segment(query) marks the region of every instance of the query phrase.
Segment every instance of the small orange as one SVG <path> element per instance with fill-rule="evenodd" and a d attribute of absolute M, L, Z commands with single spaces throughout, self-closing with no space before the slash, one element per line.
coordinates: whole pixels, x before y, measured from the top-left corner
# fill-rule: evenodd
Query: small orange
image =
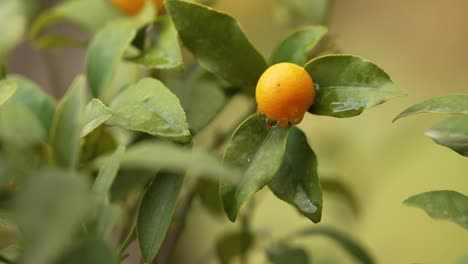
<path fill-rule="evenodd" d="M 135 15 L 139 13 L 143 7 L 145 3 L 145 0 L 111 0 L 111 3 L 118 8 L 124 12 L 129 15 Z M 158 14 L 162 14 L 164 11 L 164 5 L 163 0 L 152 0 L 153 4 L 156 6 Z"/>
<path fill-rule="evenodd" d="M 275 120 L 281 128 L 287 127 L 288 123 L 297 124 L 301 122 L 305 114 L 315 100 L 315 94 L 314 85 L 311 77 L 304 68 L 292 63 L 279 63 L 270 67 L 263 73 L 258 82 L 256 88 L 256 99 L 258 107 L 257 112 L 262 113 L 266 115 L 267 120 Z"/>

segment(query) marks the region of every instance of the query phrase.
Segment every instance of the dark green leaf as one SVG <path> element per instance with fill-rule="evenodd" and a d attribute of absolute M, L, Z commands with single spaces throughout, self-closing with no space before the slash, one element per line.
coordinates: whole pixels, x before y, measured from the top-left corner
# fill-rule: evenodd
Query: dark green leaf
<path fill-rule="evenodd" d="M 309 257 L 307 253 L 304 249 L 300 248 L 289 247 L 283 246 L 276 246 L 267 249 L 266 254 L 271 264 L 307 264 L 311 263 Z"/>
<path fill-rule="evenodd" d="M 63 257 L 61 259 L 57 264 L 116 264 L 120 263 L 118 257 L 112 249 L 107 245 L 105 241 L 98 239 L 86 239 L 77 246 Z"/>
<path fill-rule="evenodd" d="M 276 127 L 271 129 L 268 128 L 264 116 L 254 114 L 248 118 L 236 129 L 226 150 L 224 157 L 224 161 L 228 164 L 240 168 L 245 172 L 242 180 L 239 184 L 235 184 L 221 180 L 220 187 L 220 191 L 225 211 L 228 217 L 231 221 L 235 221 L 239 210 L 242 205 L 249 197 L 269 183 L 280 168 L 286 149 L 286 140 L 288 135 L 289 129 Z"/>
<path fill-rule="evenodd" d="M 112 113 L 110 109 L 103 104 L 99 99 L 93 98 L 86 108 L 85 117 L 83 128 L 81 132 L 81 137 L 84 137 L 110 118 L 112 117 Z"/>
<path fill-rule="evenodd" d="M 245 255 L 254 244 L 256 239 L 249 233 L 240 231 L 242 232 L 235 232 L 224 234 L 216 243 L 216 252 L 221 264 L 227 264 L 231 263 L 236 256 L 240 256 Z"/>
<path fill-rule="evenodd" d="M 81 121 L 85 98 L 84 87 L 85 89 L 85 78 L 82 76 L 78 76 L 70 87 L 67 93 L 58 104 L 51 129 L 50 143 L 53 151 L 55 160 L 59 166 L 67 168 L 74 168 L 78 162 L 80 150 L 80 145 Z"/>
<path fill-rule="evenodd" d="M 442 122 L 428 130 L 425 134 L 433 139 L 436 143 L 447 147 L 455 151 L 461 155 L 468 157 L 468 116 L 456 116 L 448 119 Z"/>
<path fill-rule="evenodd" d="M 424 210 L 431 218 L 439 220 L 447 220 L 458 224 L 467 229 L 468 229 L 468 197 L 458 192 L 446 190 L 442 190 L 440 191 L 433 191 L 420 194 L 411 197 L 404 201 L 404 204 L 420 208 Z"/>
<path fill-rule="evenodd" d="M 328 31 L 326 27 L 320 26 L 309 26 L 296 31 L 284 39 L 280 44 L 275 50 L 272 55 L 271 59 L 271 63 L 274 64 L 282 62 L 287 62 L 294 63 L 298 65 L 304 65 L 307 61 L 312 51 L 320 41 L 324 37 Z"/>
<path fill-rule="evenodd" d="M 156 177 L 143 196 L 138 212 L 137 225 L 137 235 L 141 253 L 144 259 L 145 263 L 152 263 L 152 261 L 156 256 L 162 243 L 171 222 L 172 216 L 176 207 L 178 197 L 183 181 L 183 175 L 177 174 L 171 174 L 160 173 Z"/>
<path fill-rule="evenodd" d="M 350 55 L 331 55 L 316 58 L 310 61 L 306 64 L 305 68 L 311 76 L 315 84 L 318 85 L 316 101 L 309 110 L 313 114 L 333 116 L 334 117 L 351 117 L 359 115 L 366 109 L 383 103 L 395 97 L 406 95 L 406 92 L 396 87 L 388 75 L 375 64 L 362 58 Z"/>
<path fill-rule="evenodd" d="M 429 99 L 410 107 L 398 115 L 394 120 L 395 121 L 400 118 L 420 113 L 432 113 L 455 114 L 459 114 L 468 115 L 468 95 L 460 94 L 454 94 L 452 95 L 442 96 Z"/>
<path fill-rule="evenodd" d="M 15 93 L 17 88 L 16 89 L 16 85 L 14 82 L 7 80 L 1 80 L 0 83 L 0 107 L 4 105 Z"/>
<path fill-rule="evenodd" d="M 317 172 L 317 159 L 315 154 L 308 144 L 307 139 L 303 132 L 296 127 L 291 127 L 287 140 L 286 151 L 281 168 L 273 178 L 269 185 L 270 188 L 276 196 L 295 207 L 305 216 L 316 223 L 320 222 L 322 211 L 322 193 Z"/>
<path fill-rule="evenodd" d="M 223 207 L 220 199 L 219 192 L 219 185 L 218 181 L 211 180 L 207 179 L 200 179 L 198 183 L 197 190 L 198 196 L 203 206 L 210 212 L 215 216 L 219 216 L 223 214 Z"/>
<path fill-rule="evenodd" d="M 320 180 L 320 184 L 323 192 L 337 195 L 343 197 L 349 205 L 355 215 L 359 214 L 360 210 L 359 202 L 355 194 L 351 188 L 343 182 L 338 179 L 334 178 L 326 177 L 322 177 Z"/>
<path fill-rule="evenodd" d="M 92 189 L 93 193 L 100 199 L 105 200 L 108 198 L 109 192 L 111 188 L 120 166 L 120 162 L 125 151 L 125 147 L 120 146 L 110 158 L 106 162 L 100 169 L 97 177 L 94 182 Z"/>
<path fill-rule="evenodd" d="M 42 90 L 38 85 L 31 81 L 25 78 L 18 75 L 9 75 L 7 80 L 13 81 L 17 86 L 16 93 L 12 96 L 11 101 L 25 105 L 34 115 L 36 115 L 42 125 L 44 130 L 49 133 L 54 115 L 55 109 L 55 101 Z"/>
<path fill-rule="evenodd" d="M 120 20 L 108 24 L 95 35 L 89 46 L 86 62 L 86 72 L 90 88 L 93 96 L 101 99 L 106 103 L 112 100 L 114 90 L 111 86 L 124 53 L 127 48 L 136 34 L 137 30 L 133 24 L 128 21 L 120 21 Z"/>
<path fill-rule="evenodd" d="M 152 45 L 147 51 L 143 51 L 143 54 L 132 60 L 134 62 L 149 68 L 160 69 L 170 69 L 183 70 L 183 63 L 182 56 L 178 40 L 177 32 L 172 22 L 169 17 L 162 17 L 158 22 L 153 25 L 156 30 Z"/>
<path fill-rule="evenodd" d="M 127 169 L 144 169 L 156 172 L 161 170 L 182 173 L 188 170 L 192 171 L 194 176 L 209 177 L 216 179 L 223 178 L 229 182 L 238 181 L 239 177 L 239 173 L 234 167 L 226 166 L 215 156 L 208 152 L 196 149 L 191 149 L 167 142 L 153 141 L 155 142 L 143 142 L 129 147 L 122 159 L 121 166 Z"/>
<path fill-rule="evenodd" d="M 78 229 L 87 211 L 89 202 L 87 201 L 88 189 L 87 185 L 83 180 L 84 178 L 71 172 L 51 171 L 44 171 L 34 173 L 27 184 L 18 194 L 15 205 L 15 215 L 24 240 L 24 251 L 22 263 L 30 264 L 46 264 L 50 263 L 60 255 L 73 240 L 72 237 Z"/>
<path fill-rule="evenodd" d="M 335 229 L 326 227 L 319 228 L 308 228 L 300 231 L 295 234 L 291 238 L 297 237 L 320 236 L 324 236 L 334 241 L 350 254 L 353 258 L 361 263 L 366 264 L 371 264 L 376 263 L 375 261 L 363 246 L 357 241 L 351 238 L 350 236 Z"/>
<path fill-rule="evenodd" d="M 127 129 L 139 131 L 181 142 L 190 142 L 190 134 L 184 111 L 181 106 L 178 98 L 166 87 L 159 80 L 147 78 L 141 80 L 135 85 L 129 87 L 118 95 L 112 102 L 110 107 L 113 113 L 113 117 L 107 122 L 111 125 L 116 125 Z"/>
<path fill-rule="evenodd" d="M 111 189 L 110 200 L 113 202 L 117 202 L 126 200 L 133 191 L 139 191 L 144 189 L 147 184 L 154 176 L 155 172 L 143 170 L 131 169 L 120 169 L 115 179 Z"/>
<path fill-rule="evenodd" d="M 172 18 L 182 40 L 184 44 L 194 55 L 203 67 L 234 85 L 254 87 L 259 77 L 266 70 L 267 65 L 264 59 L 258 51 L 253 47 L 244 34 L 238 22 L 230 16 L 205 6 L 187 1 L 172 0 L 166 2 L 166 6 Z"/>

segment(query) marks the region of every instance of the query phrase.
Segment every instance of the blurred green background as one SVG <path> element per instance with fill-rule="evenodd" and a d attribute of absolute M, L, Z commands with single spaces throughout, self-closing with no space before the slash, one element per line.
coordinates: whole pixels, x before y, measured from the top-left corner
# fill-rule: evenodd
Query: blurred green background
<path fill-rule="evenodd" d="M 321 177 L 336 177 L 347 183 L 356 194 L 360 205 L 359 214 L 353 214 L 345 200 L 329 195 L 324 197 L 324 215 L 321 225 L 333 225 L 362 241 L 371 251 L 379 263 L 455 263 L 458 258 L 468 253 L 468 233 L 452 223 L 432 220 L 420 210 L 406 207 L 400 202 L 412 195 L 434 189 L 449 189 L 468 194 L 468 160 L 448 149 L 435 144 L 422 133 L 444 117 L 433 115 L 418 115 L 392 123 L 392 119 L 407 107 L 430 97 L 455 93 L 468 93 L 468 21 L 466 13 L 468 2 L 464 0 L 416 0 L 412 1 L 394 0 L 368 0 L 340 1 L 336 0 L 330 18 L 330 31 L 340 52 L 355 54 L 371 60 L 386 70 L 396 84 L 408 91 L 409 96 L 396 99 L 368 111 L 356 118 L 340 119 L 308 115 L 301 125 L 318 157 Z M 84 50 L 68 49 L 38 52 L 23 44 L 9 59 L 9 71 L 22 73 L 38 82 L 56 96 L 60 96 L 76 74 L 83 71 Z M 220 0 L 216 7 L 231 14 L 240 21 L 253 44 L 267 57 L 277 43 L 293 28 L 275 19 L 274 0 Z M 197 259 L 209 251 L 219 234 L 237 228 L 224 218 L 212 218 L 198 201 L 189 216 L 188 225 L 179 247 L 177 259 L 182 263 Z M 267 236 L 277 237 L 313 224 L 288 205 L 275 198 L 267 189 L 257 194 L 257 210 L 254 216 L 254 228 Z M 318 263 L 352 263 L 351 259 L 331 242 L 320 238 L 298 240 L 298 243 L 310 249 L 310 253 Z M 261 254 L 253 254 L 254 263 L 264 263 Z M 81 34 L 68 26 L 65 30 Z"/>

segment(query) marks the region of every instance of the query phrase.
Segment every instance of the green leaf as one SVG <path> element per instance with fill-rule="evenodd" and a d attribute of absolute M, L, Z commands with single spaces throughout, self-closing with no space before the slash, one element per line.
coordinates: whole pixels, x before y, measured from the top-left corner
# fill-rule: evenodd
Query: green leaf
<path fill-rule="evenodd" d="M 366 264 L 371 264 L 376 263 L 375 261 L 363 246 L 357 241 L 356 241 L 346 234 L 339 231 L 333 228 L 323 227 L 317 227 L 313 228 L 307 228 L 298 232 L 291 236 L 291 238 L 300 237 L 317 236 L 317 235 L 326 237 L 334 241 L 350 254 L 353 258 L 361 263 Z"/>
<path fill-rule="evenodd" d="M 17 88 L 15 93 L 10 100 L 13 102 L 19 103 L 24 105 L 35 115 L 36 115 L 42 125 L 44 130 L 49 133 L 54 115 L 55 109 L 55 103 L 54 99 L 49 96 L 36 84 L 32 81 L 18 75 L 9 75 L 7 79 L 15 83 Z"/>
<path fill-rule="evenodd" d="M 276 9 L 276 17 L 281 21 L 286 22 L 292 24 L 301 22 L 307 24 L 326 24 L 329 16 L 330 11 L 332 7 L 332 0 L 278 0 L 279 4 Z"/>
<path fill-rule="evenodd" d="M 458 192 L 447 190 L 442 190 L 440 191 L 434 191 L 422 193 L 411 197 L 404 201 L 405 205 L 421 208 L 433 219 L 451 221 L 460 225 L 466 229 L 468 229 L 468 197 Z"/>
<path fill-rule="evenodd" d="M 110 1 L 104 0 L 66 0 L 68 1 L 63 1 L 57 4 L 50 9 L 42 13 L 33 23 L 30 30 L 30 37 L 34 39 L 39 36 L 40 33 L 48 27 L 61 21 L 67 21 L 77 25 L 82 29 L 91 32 L 95 32 L 105 25 L 109 21 L 123 16 L 122 14 L 117 8 L 113 7 Z"/>
<path fill-rule="evenodd" d="M 0 107 L 4 105 L 15 93 L 17 88 L 16 89 L 16 85 L 14 82 L 7 80 L 1 80 L 0 83 Z"/>
<path fill-rule="evenodd" d="M 172 0 L 166 2 L 166 6 L 174 22 L 176 28 L 184 45 L 191 51 L 198 60 L 202 67 L 235 85 L 253 87 L 255 86 L 260 76 L 266 69 L 267 65 L 261 54 L 253 47 L 244 34 L 238 22 L 232 17 L 224 13 L 219 12 L 213 9 L 199 4 L 186 1 Z"/>
<path fill-rule="evenodd" d="M 274 64 L 282 62 L 287 62 L 294 63 L 298 65 L 304 65 L 307 61 L 312 51 L 317 45 L 320 41 L 327 33 L 327 28 L 322 26 L 308 26 L 296 31 L 284 39 L 280 44 L 275 50 L 272 55 L 271 60 L 271 64 Z"/>
<path fill-rule="evenodd" d="M 120 126 L 127 129 L 144 132 L 153 135 L 181 142 L 189 142 L 191 137 L 189 132 L 185 114 L 181 106 L 178 98 L 166 87 L 159 80 L 148 78 L 141 80 L 135 85 L 129 87 L 118 95 L 112 102 L 110 107 L 113 113 L 113 117 L 108 122 L 108 124 Z"/>
<path fill-rule="evenodd" d="M 84 137 L 87 135 L 106 121 L 112 117 L 112 113 L 110 109 L 103 104 L 99 99 L 93 98 L 86 108 L 84 125 L 80 135 Z"/>
<path fill-rule="evenodd" d="M 235 232 L 224 234 L 216 243 L 216 253 L 218 257 L 221 264 L 227 264 L 231 263 L 236 256 L 241 256 L 246 254 L 250 248 L 254 245 L 255 241 L 255 237 L 251 234 L 244 231 Z"/>
<path fill-rule="evenodd" d="M 0 3 L 0 24 L 9 26 L 2 26 L 2 36 L 0 39 L 0 64 L 4 63 L 10 51 L 22 40 L 23 34 L 26 28 L 27 23 L 27 19 L 22 1 L 16 0 L 2 0 Z"/>
<path fill-rule="evenodd" d="M 273 178 L 269 185 L 270 188 L 277 197 L 295 207 L 305 216 L 315 223 L 320 223 L 322 211 L 322 193 L 317 171 L 318 162 L 315 154 L 308 144 L 307 139 L 303 132 L 296 127 L 291 127 L 287 140 L 286 151 L 281 168 Z"/>
<path fill-rule="evenodd" d="M 142 55 L 134 59 L 131 59 L 131 61 L 149 68 L 160 69 L 168 69 L 183 70 L 183 63 L 182 56 L 178 40 L 177 32 L 172 22 L 169 17 L 163 17 L 151 27 L 155 27 L 154 37 L 152 45 L 147 51 L 145 50 Z"/>
<path fill-rule="evenodd" d="M 291 247 L 283 246 L 276 246 L 267 249 L 266 254 L 271 264 L 307 264 L 311 263 L 309 257 L 307 253 L 304 249 L 300 248 Z"/>
<path fill-rule="evenodd" d="M 93 193 L 100 199 L 105 200 L 108 198 L 109 192 L 111 188 L 115 178 L 119 170 L 120 162 L 125 151 L 125 147 L 119 146 L 115 152 L 106 162 L 100 169 L 97 177 L 94 182 L 92 189 Z"/>
<path fill-rule="evenodd" d="M 79 76 L 74 80 L 67 93 L 58 104 L 54 118 L 51 131 L 50 142 L 57 165 L 67 168 L 74 168 L 77 164 L 79 158 L 80 148 L 80 143 L 81 121 L 85 97 L 84 91 L 85 85 L 85 79 L 83 76 Z"/>
<path fill-rule="evenodd" d="M 144 194 L 138 211 L 137 224 L 137 235 L 141 253 L 144 259 L 145 263 L 152 263 L 152 261 L 156 256 L 162 243 L 171 222 L 172 216 L 176 207 L 177 201 L 184 177 L 180 174 L 159 173 L 156 177 L 152 184 L 148 188 Z"/>
<path fill-rule="evenodd" d="M 269 183 L 280 168 L 286 149 L 286 140 L 288 135 L 289 129 L 276 127 L 271 129 L 268 128 L 264 116 L 254 114 L 245 120 L 236 130 L 233 134 L 225 153 L 224 158 L 225 163 L 240 168 L 245 172 L 243 178 L 239 184 L 235 184 L 221 180 L 220 185 L 220 191 L 225 211 L 229 219 L 234 222 L 236 220 L 239 209 L 249 197 Z"/>
<path fill-rule="evenodd" d="M 455 94 L 451 95 L 443 96 L 429 99 L 417 104 L 410 107 L 398 115 L 393 121 L 397 120 L 404 117 L 420 113 L 432 113 L 455 114 L 459 114 L 468 115 L 468 95 L 460 94 Z"/>
<path fill-rule="evenodd" d="M 89 203 L 87 199 L 88 192 L 88 188 L 84 181 L 82 176 L 70 172 L 54 171 L 42 171 L 40 172 L 35 172 L 25 186 L 19 192 L 14 206 L 16 219 L 23 236 L 24 242 L 24 251 L 23 258 L 21 263 L 47 264 L 58 258 L 73 240 L 73 236 L 79 228 L 86 214 Z"/>
<path fill-rule="evenodd" d="M 457 264 L 468 264 L 468 255 L 466 255 L 462 257 L 458 259 L 458 260 Z"/>
<path fill-rule="evenodd" d="M 201 178 L 198 182 L 197 187 L 197 193 L 201 203 L 207 210 L 215 216 L 223 216 L 223 207 L 220 199 L 219 192 L 219 185 L 218 181 Z"/>
<path fill-rule="evenodd" d="M 93 96 L 101 99 L 105 102 L 109 102 L 113 97 L 111 84 L 116 77 L 115 76 L 124 53 L 129 46 L 132 40 L 136 35 L 137 29 L 133 24 L 128 21 L 120 21 L 120 20 L 108 24 L 95 35 L 89 46 L 86 62 L 86 72 L 90 88 Z"/>
<path fill-rule="evenodd" d="M 80 243 L 63 257 L 61 259 L 57 264 L 84 264 L 82 263 L 91 264 L 116 264 L 120 263 L 118 257 L 112 249 L 107 245 L 105 241 L 98 239 L 93 239 L 89 238 L 84 240 Z"/>
<path fill-rule="evenodd" d="M 406 92 L 396 87 L 388 75 L 375 64 L 362 58 L 350 55 L 329 55 L 316 58 L 310 61 L 306 64 L 305 68 L 311 76 L 315 84 L 318 85 L 316 101 L 308 111 L 314 114 L 325 115 L 342 118 L 356 116 L 362 113 L 366 109 L 383 103 L 395 97 L 406 95 Z"/>
<path fill-rule="evenodd" d="M 425 134 L 433 139 L 436 143 L 449 148 L 453 150 L 461 155 L 468 157 L 468 116 L 454 116 L 440 123 L 428 130 Z"/>
<path fill-rule="evenodd" d="M 27 146 L 42 142 L 47 142 L 47 134 L 40 122 L 33 112 L 32 112 L 24 105 L 16 103 L 10 101 L 0 109 L 0 136 L 2 141 L 17 147 Z M 21 123 L 17 121 L 21 119 Z"/>
<path fill-rule="evenodd" d="M 239 179 L 239 172 L 233 167 L 224 165 L 217 157 L 208 152 L 202 150 L 189 148 L 167 142 L 155 141 L 146 141 L 129 147 L 122 158 L 121 167 L 127 169 L 144 169 L 156 172 L 163 170 L 178 173 L 183 173 L 189 169 L 192 173 L 190 175 L 205 177 L 210 177 L 214 179 L 218 179 L 222 176 L 226 181 L 235 182 Z"/>

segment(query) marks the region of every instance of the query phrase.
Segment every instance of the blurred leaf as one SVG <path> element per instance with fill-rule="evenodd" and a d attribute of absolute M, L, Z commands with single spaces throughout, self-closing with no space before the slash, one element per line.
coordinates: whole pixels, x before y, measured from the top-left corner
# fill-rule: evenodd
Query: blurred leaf
<path fill-rule="evenodd" d="M 244 34 L 239 24 L 235 19 L 228 15 L 199 4 L 186 1 L 172 0 L 166 2 L 166 6 L 174 22 L 183 43 L 194 55 L 203 67 L 234 85 L 243 86 L 247 86 L 251 88 L 255 86 L 259 77 L 266 70 L 267 65 L 261 54 L 253 47 Z"/>
<path fill-rule="evenodd" d="M 84 125 L 80 135 L 84 137 L 110 118 L 112 117 L 112 113 L 110 109 L 103 104 L 99 99 L 93 98 L 86 108 Z"/>
<path fill-rule="evenodd" d="M 224 234 L 216 243 L 216 252 L 218 257 L 221 264 L 227 264 L 231 263 L 236 256 L 240 256 L 245 255 L 254 244 L 255 243 L 255 239 L 253 235 L 249 233 L 244 231 L 235 232 Z"/>
<path fill-rule="evenodd" d="M 15 103 L 10 100 L 7 104 L 3 106 L 0 112 L 0 136 L 3 142 L 7 142 L 13 146 L 18 147 L 27 146 L 42 142 L 47 142 L 47 137 L 46 132 L 38 119 L 33 112 L 32 112 L 25 106 L 21 104 Z"/>
<path fill-rule="evenodd" d="M 99 198 L 97 199 L 107 200 L 109 193 L 115 178 L 119 170 L 120 162 L 125 151 L 125 147 L 119 146 L 115 152 L 106 162 L 100 169 L 97 177 L 94 182 L 92 189 L 93 193 Z"/>
<path fill-rule="evenodd" d="M 120 21 L 120 20 L 108 24 L 95 35 L 89 46 L 86 62 L 86 72 L 90 88 L 93 96 L 99 98 L 107 103 L 111 100 L 114 95 L 109 92 L 113 90 L 110 86 L 115 77 L 117 71 L 122 58 L 125 51 L 135 36 L 137 30 L 133 24 L 127 21 Z"/>
<path fill-rule="evenodd" d="M 404 117 L 420 113 L 433 113 L 456 114 L 461 114 L 468 115 L 468 95 L 460 94 L 454 94 L 452 95 L 442 96 L 429 99 L 417 104 L 410 107 L 398 115 L 393 121 L 395 121 L 403 117 Z"/>
<path fill-rule="evenodd" d="M 105 241 L 98 239 L 86 239 L 74 248 L 58 261 L 58 264 L 116 264 L 120 263 L 118 257 L 112 249 L 107 245 Z"/>
<path fill-rule="evenodd" d="M 106 0 L 65 0 L 67 1 L 62 1 L 54 6 L 50 9 L 45 11 L 37 17 L 31 26 L 29 34 L 33 42 L 33 43 L 43 41 L 42 37 L 39 36 L 45 29 L 61 21 L 67 21 L 75 24 L 85 31 L 94 32 L 98 31 L 102 27 L 111 20 L 122 17 L 122 13 L 116 8 L 111 5 L 110 1 Z"/>
<path fill-rule="evenodd" d="M 122 218 L 123 214 L 122 210 L 120 205 L 115 204 L 111 204 L 107 201 L 102 201 L 97 201 L 92 211 L 90 218 L 86 223 L 86 232 L 96 238 L 105 239 L 107 238 L 117 222 Z"/>
<path fill-rule="evenodd" d="M 185 114 L 181 106 L 178 98 L 166 87 L 159 80 L 148 78 L 141 80 L 135 85 L 129 87 L 118 95 L 112 102 L 110 107 L 113 113 L 113 117 L 107 122 L 111 125 L 116 125 L 127 129 L 139 131 L 169 139 L 181 142 L 189 142 L 191 138 Z"/>
<path fill-rule="evenodd" d="M 328 29 L 322 26 L 309 26 L 298 30 L 293 33 L 284 39 L 275 50 L 272 55 L 271 60 L 271 64 L 274 64 L 282 62 L 287 62 L 294 63 L 298 65 L 304 65 L 307 61 L 312 51 L 327 33 Z"/>
<path fill-rule="evenodd" d="M 218 216 L 223 214 L 223 207 L 220 199 L 219 192 L 219 185 L 218 181 L 201 178 L 198 182 L 197 187 L 197 193 L 203 206 L 210 212 L 214 215 Z"/>
<path fill-rule="evenodd" d="M 376 263 L 375 261 L 363 246 L 357 241 L 356 241 L 346 234 L 339 231 L 335 229 L 326 227 L 316 227 L 312 228 L 307 228 L 295 233 L 294 235 L 290 236 L 292 238 L 297 237 L 320 236 L 324 236 L 334 241 L 350 254 L 353 258 L 361 263 L 366 264 L 371 264 Z"/>
<path fill-rule="evenodd" d="M 3 249 L 17 242 L 19 238 L 19 234 L 18 229 L 14 220 L 9 213 L 1 213 L 0 218 L 0 249 Z"/>
<path fill-rule="evenodd" d="M 143 196 L 138 212 L 137 225 L 137 235 L 140 247 L 140 251 L 144 259 L 145 263 L 151 263 L 156 256 L 163 241 L 170 224 L 177 202 L 179 194 L 184 178 L 182 174 L 159 173 L 156 177 Z"/>
<path fill-rule="evenodd" d="M 16 92 L 12 97 L 11 100 L 12 101 L 23 104 L 35 115 L 36 115 L 42 125 L 44 130 L 49 133 L 54 115 L 55 109 L 55 102 L 53 98 L 46 94 L 44 92 L 39 86 L 30 80 L 18 75 L 9 75 L 8 80 L 15 82 L 17 87 Z"/>
<path fill-rule="evenodd" d="M 2 36 L 0 39 L 0 64 L 3 64 L 7 57 L 9 53 L 22 39 L 27 23 L 27 19 L 22 1 L 16 0 L 2 0 L 0 3 L 0 24 L 3 25 L 2 30 Z"/>
<path fill-rule="evenodd" d="M 177 32 L 170 18 L 165 16 L 159 19 L 159 21 L 153 25 L 156 31 L 154 33 L 152 46 L 147 50 L 143 51 L 143 54 L 132 60 L 134 62 L 149 68 L 160 69 L 168 69 L 183 70 L 183 63 L 182 56 L 178 40 Z"/>
<path fill-rule="evenodd" d="M 292 127 L 289 133 L 286 146 L 286 152 L 280 169 L 270 182 L 269 187 L 277 197 L 295 207 L 305 216 L 315 223 L 320 223 L 322 211 L 322 193 L 317 172 L 317 158 L 315 154 L 308 144 L 307 139 L 303 132 L 296 127 Z"/>
<path fill-rule="evenodd" d="M 332 0 L 277 0 L 279 4 L 276 8 L 275 13 L 276 18 L 282 22 L 287 23 L 298 22 L 302 22 L 308 24 L 327 24 L 329 15 L 332 5 Z"/>
<path fill-rule="evenodd" d="M 406 95 L 406 92 L 396 87 L 388 75 L 375 64 L 362 58 L 350 55 L 331 55 L 316 58 L 310 61 L 306 64 L 305 68 L 311 76 L 315 84 L 319 86 L 317 89 L 317 97 L 315 102 L 309 110 L 312 114 L 325 115 L 336 117 L 351 117 L 359 115 L 366 109 L 383 103 L 395 97 Z"/>
<path fill-rule="evenodd" d="M 87 41 L 78 40 L 64 35 L 55 34 L 51 34 L 46 36 L 45 36 L 38 39 L 35 39 L 33 45 L 34 43 L 35 48 L 40 49 L 53 49 L 61 47 L 68 47 L 85 48 L 87 45 Z"/>
<path fill-rule="evenodd" d="M 436 143 L 447 147 L 455 151 L 461 155 L 468 157 L 468 116 L 456 116 L 445 120 L 437 125 L 428 130 L 425 134 L 433 139 Z"/>
<path fill-rule="evenodd" d="M 462 257 L 458 260 L 457 264 L 468 264 L 468 255 L 466 255 Z"/>
<path fill-rule="evenodd" d="M 236 130 L 233 134 L 225 153 L 224 158 L 225 163 L 241 168 L 244 172 L 243 180 L 238 184 L 234 184 L 231 182 L 220 181 L 220 191 L 225 211 L 229 219 L 233 222 L 236 220 L 238 212 L 243 203 L 252 195 L 268 184 L 279 170 L 286 151 L 286 142 L 289 130 L 288 128 L 268 128 L 264 116 L 254 114 L 245 120 Z"/>
<path fill-rule="evenodd" d="M 322 189 L 323 192 L 329 193 L 341 196 L 347 201 L 352 210 L 355 215 L 359 214 L 360 210 L 360 208 L 358 200 L 355 194 L 351 188 L 343 182 L 338 179 L 336 179 L 328 177 L 322 177 L 320 180 L 320 185 Z"/>
<path fill-rule="evenodd" d="M 225 178 L 226 181 L 238 181 L 239 177 L 239 173 L 234 167 L 226 166 L 215 156 L 208 152 L 201 150 L 188 148 L 167 142 L 155 141 L 148 141 L 136 144 L 128 148 L 123 157 L 121 163 L 121 167 L 127 169 L 144 169 L 156 172 L 163 170 L 178 173 L 183 173 L 188 170 L 192 171 L 191 175 L 195 176 L 210 177 L 214 179 Z"/>
<path fill-rule="evenodd" d="M 431 218 L 439 220 L 447 220 L 458 224 L 467 229 L 468 229 L 468 197 L 458 192 L 447 190 L 442 190 L 440 191 L 434 191 L 422 193 L 411 197 L 404 201 L 406 205 L 420 208 L 424 210 Z"/>
<path fill-rule="evenodd" d="M 270 263 L 275 264 L 307 264 L 312 263 L 309 258 L 308 254 L 304 249 L 284 246 L 276 246 L 267 249 L 266 254 Z"/>
<path fill-rule="evenodd" d="M 149 180 L 153 178 L 155 174 L 155 172 L 143 170 L 131 169 L 126 169 L 122 168 L 124 169 L 120 169 L 117 175 L 111 188 L 111 192 L 110 199 L 112 202 L 116 202 L 124 200 L 128 198 L 132 191 L 136 191 L 143 190 L 144 186 L 146 186 Z"/>
<path fill-rule="evenodd" d="M 88 166 L 93 164 L 87 164 L 93 162 L 96 158 L 110 153 L 115 151 L 119 144 L 114 133 L 106 127 L 101 126 L 91 132 L 85 137 L 81 139 L 80 162 L 80 166 Z"/>
<path fill-rule="evenodd" d="M 80 150 L 80 143 L 81 121 L 85 97 L 84 89 L 85 87 L 85 79 L 83 76 L 79 76 L 72 83 L 67 93 L 58 104 L 51 129 L 50 143 L 53 150 L 55 160 L 59 166 L 67 168 L 74 168 L 78 162 Z"/>
<path fill-rule="evenodd" d="M 0 107 L 4 105 L 15 93 L 17 88 L 16 89 L 16 85 L 14 82 L 7 80 L 0 80 Z"/>
<path fill-rule="evenodd" d="M 15 263 L 19 263 L 19 259 L 21 254 L 22 254 L 22 249 L 17 243 L 6 248 L 4 248 L 1 250 L 0 251 L 0 255 L 2 259 L 0 259 L 0 261 L 4 261 L 2 262 L 6 264 Z"/>
<path fill-rule="evenodd" d="M 87 198 L 88 192 L 88 188 L 82 177 L 71 172 L 59 171 L 52 171 L 46 171 L 36 172 L 27 184 L 19 193 L 16 201 L 15 212 L 16 219 L 23 236 L 24 242 L 24 253 L 22 263 L 43 264 L 51 263 L 55 259 L 60 256 L 63 252 L 73 240 L 73 236 L 80 226 L 89 206 Z"/>

